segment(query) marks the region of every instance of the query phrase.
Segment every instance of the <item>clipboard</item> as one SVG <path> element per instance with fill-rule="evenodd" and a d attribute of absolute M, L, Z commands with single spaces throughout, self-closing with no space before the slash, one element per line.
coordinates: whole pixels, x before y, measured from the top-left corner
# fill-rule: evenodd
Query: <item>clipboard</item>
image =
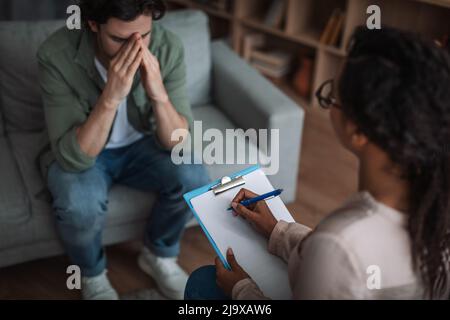
<path fill-rule="evenodd" d="M 208 185 L 195 190 L 184 195 L 184 198 L 221 261 L 227 269 L 231 270 L 226 258 L 227 243 L 230 243 L 238 262 L 259 286 L 266 296 L 273 299 L 291 299 L 292 295 L 289 284 L 287 264 L 279 258 L 270 254 L 267 249 L 268 241 L 260 235 L 244 220 L 240 217 L 234 217 L 232 213 L 227 210 L 232 200 L 240 189 L 245 188 L 259 194 L 275 190 L 260 167 L 254 166 L 216 181 Z M 284 220 L 288 222 L 294 222 L 294 220 L 279 197 L 266 201 L 277 220 Z"/>

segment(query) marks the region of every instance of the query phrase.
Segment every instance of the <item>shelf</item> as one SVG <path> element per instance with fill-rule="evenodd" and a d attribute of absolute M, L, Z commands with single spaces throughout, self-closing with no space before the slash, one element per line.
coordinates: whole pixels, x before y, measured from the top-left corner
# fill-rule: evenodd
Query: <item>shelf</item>
<path fill-rule="evenodd" d="M 356 27 L 366 23 L 367 15 L 367 7 L 372 4 L 380 6 L 383 13 L 382 18 L 383 25 L 416 32 L 430 39 L 434 39 L 450 32 L 450 0 L 286 0 L 287 8 L 284 14 L 284 21 L 280 28 L 272 27 L 264 24 L 265 17 L 274 0 L 229 0 L 230 7 L 225 10 L 192 0 L 166 0 L 175 8 L 185 8 L 203 10 L 211 19 L 211 33 L 222 36 L 229 35 L 234 50 L 239 54 L 243 52 L 243 39 L 247 33 L 263 34 L 267 39 L 268 45 L 282 49 L 293 54 L 301 55 L 306 53 L 315 58 L 312 79 L 312 92 L 326 79 L 335 76 L 345 59 L 347 46 Z M 339 9 L 345 13 L 345 18 L 341 38 L 336 46 L 325 45 L 320 42 L 321 37 L 335 9 Z M 309 99 L 302 98 L 297 94 L 290 80 L 276 80 L 277 85 L 291 96 L 295 96 L 298 101 L 302 101 L 303 106 L 316 104 L 312 93 Z"/>
<path fill-rule="evenodd" d="M 243 25 L 251 28 L 277 36 L 284 39 L 300 43 L 304 45 L 310 46 L 315 48 L 319 48 L 319 42 L 312 37 L 307 35 L 293 35 L 285 33 L 282 29 L 276 29 L 266 26 L 259 21 L 248 19 L 241 21 Z"/>
<path fill-rule="evenodd" d="M 202 10 L 211 15 L 225 19 L 231 20 L 233 19 L 233 15 L 230 13 L 219 11 L 219 10 L 206 5 L 202 5 L 197 3 L 194 3 L 193 8 Z"/>
<path fill-rule="evenodd" d="M 167 2 L 175 4 L 182 6 L 188 7 L 188 8 L 201 10 L 210 15 L 224 19 L 230 20 L 234 19 L 232 14 L 228 12 L 224 12 L 211 6 L 206 5 L 195 1 L 189 0 L 167 0 Z"/>
<path fill-rule="evenodd" d="M 338 57 L 345 58 L 346 56 L 346 51 L 342 49 L 331 46 L 325 45 L 320 44 L 319 49 L 329 53 Z"/>
<path fill-rule="evenodd" d="M 441 6 L 446 8 L 450 8 L 450 1 L 448 0 L 413 0 L 415 1 L 424 3 L 434 5 Z"/>
<path fill-rule="evenodd" d="M 332 46 L 324 45 L 319 42 L 317 36 L 312 32 L 306 33 L 299 35 L 293 35 L 285 33 L 283 30 L 271 28 L 266 26 L 259 21 L 246 19 L 248 20 L 242 20 L 241 23 L 246 26 L 255 30 L 258 30 L 280 38 L 314 48 L 324 50 L 330 53 L 340 57 L 345 57 L 346 55 L 345 50 Z"/>

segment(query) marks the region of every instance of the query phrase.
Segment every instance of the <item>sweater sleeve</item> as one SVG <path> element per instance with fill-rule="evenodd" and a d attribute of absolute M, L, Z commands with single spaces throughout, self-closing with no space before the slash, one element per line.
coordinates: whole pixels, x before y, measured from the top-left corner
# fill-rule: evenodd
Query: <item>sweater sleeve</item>
<path fill-rule="evenodd" d="M 269 252 L 281 258 L 287 263 L 291 254 L 293 250 L 311 231 L 311 229 L 303 225 L 296 223 L 288 223 L 284 221 L 280 221 L 276 226 L 271 235 L 269 242 Z"/>
<path fill-rule="evenodd" d="M 39 78 L 47 128 L 51 145 L 52 151 L 57 161 L 66 171 L 78 173 L 88 169 L 95 165 L 96 157 L 92 157 L 84 153 L 81 149 L 76 136 L 76 127 L 82 124 L 87 120 L 87 116 L 74 92 L 64 81 L 60 71 L 55 67 L 46 55 L 38 53 Z"/>
<path fill-rule="evenodd" d="M 256 283 L 252 279 L 248 278 L 238 282 L 233 288 L 232 293 L 232 299 L 235 300 L 269 300 L 260 289 Z"/>

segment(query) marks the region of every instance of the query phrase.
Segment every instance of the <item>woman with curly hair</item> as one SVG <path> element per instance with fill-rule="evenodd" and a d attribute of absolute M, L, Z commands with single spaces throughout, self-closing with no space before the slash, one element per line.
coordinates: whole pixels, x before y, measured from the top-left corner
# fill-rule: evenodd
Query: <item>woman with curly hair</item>
<path fill-rule="evenodd" d="M 348 57 L 338 79 L 325 82 L 316 93 L 322 107 L 330 110 L 331 121 L 341 144 L 359 159 L 359 191 L 312 230 L 295 223 L 277 222 L 264 201 L 251 208 L 242 207 L 240 201 L 256 196 L 248 190 L 241 190 L 232 203 L 236 214 L 246 219 L 268 239 L 268 250 L 288 263 L 293 299 L 448 299 L 450 292 L 450 168 L 449 163 L 450 129 L 450 57 L 446 51 L 409 33 L 387 28 L 372 31 L 360 27 L 355 33 L 350 46 Z M 204 267 L 191 274 L 185 294 L 186 299 L 265 299 L 264 293 L 241 267 L 230 248 L 227 257 L 233 270 L 227 271 L 217 258 L 215 267 Z"/>

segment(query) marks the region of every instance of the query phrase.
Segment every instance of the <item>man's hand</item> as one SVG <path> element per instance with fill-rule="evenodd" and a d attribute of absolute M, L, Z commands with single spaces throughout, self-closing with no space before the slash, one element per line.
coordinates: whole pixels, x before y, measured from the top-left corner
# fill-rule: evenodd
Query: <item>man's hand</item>
<path fill-rule="evenodd" d="M 240 267 L 235 258 L 234 254 L 231 248 L 227 250 L 227 260 L 232 270 L 230 271 L 225 268 L 218 256 L 215 260 L 216 270 L 216 281 L 218 285 L 223 291 L 227 296 L 231 297 L 234 286 L 240 281 L 251 277 Z"/>
<path fill-rule="evenodd" d="M 143 57 L 140 68 L 141 68 L 141 73 L 142 83 L 149 98 L 153 101 L 157 103 L 167 103 L 169 99 L 167 92 L 163 83 L 162 75 L 161 74 L 160 65 L 158 60 L 142 42 L 141 44 L 141 49 L 143 53 Z"/>
<path fill-rule="evenodd" d="M 148 97 L 153 103 L 154 116 L 156 120 L 156 132 L 162 146 L 168 150 L 170 150 L 181 141 L 172 141 L 172 135 L 175 130 L 184 129 L 186 133 L 181 140 L 184 140 L 187 135 L 187 130 L 189 126 L 187 119 L 179 113 L 170 100 L 168 92 L 166 90 L 162 76 L 158 59 L 154 56 L 144 44 L 141 44 L 143 56 L 140 68 L 142 84 Z"/>
<path fill-rule="evenodd" d="M 115 117 L 117 109 L 122 101 L 127 97 L 131 90 L 134 77 L 142 61 L 141 39 L 140 35 L 133 35 L 129 41 L 124 45 L 114 59 L 110 62 L 107 82 L 103 91 L 93 111 L 85 122 L 76 129 L 76 135 L 81 150 L 87 155 L 91 157 L 97 157 L 103 149 L 105 145 Z"/>
<path fill-rule="evenodd" d="M 117 108 L 121 101 L 129 95 L 133 82 L 134 77 L 143 60 L 142 43 L 141 35 L 134 34 L 127 43 L 111 61 L 108 72 L 108 79 L 102 95 L 104 100 Z"/>
<path fill-rule="evenodd" d="M 234 210 L 235 216 L 241 216 L 246 220 L 260 233 L 265 237 L 269 239 L 274 229 L 278 222 L 275 218 L 267 205 L 266 201 L 261 201 L 247 208 L 240 204 L 241 201 L 257 197 L 258 195 L 246 189 L 241 189 L 232 201 L 231 205 Z"/>

